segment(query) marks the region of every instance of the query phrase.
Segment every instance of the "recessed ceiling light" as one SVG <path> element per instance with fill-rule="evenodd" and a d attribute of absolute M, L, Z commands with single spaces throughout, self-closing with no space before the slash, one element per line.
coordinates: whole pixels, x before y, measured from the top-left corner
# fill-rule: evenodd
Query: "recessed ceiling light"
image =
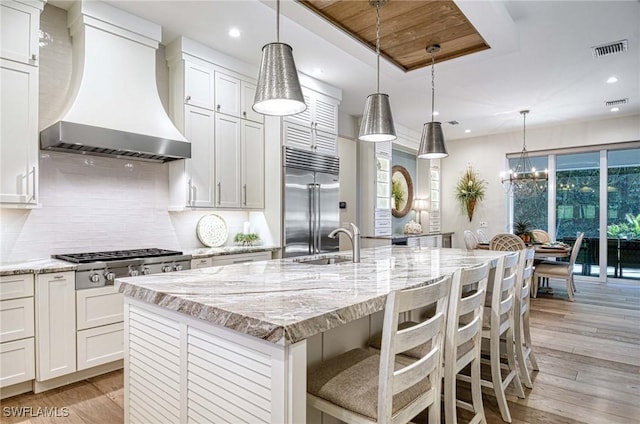
<path fill-rule="evenodd" d="M 438 116 L 439 114 L 439 112 L 437 111 L 433 111 L 433 116 Z"/>
<path fill-rule="evenodd" d="M 469 129 L 465 129 L 465 133 L 469 133 L 472 131 Z"/>
<path fill-rule="evenodd" d="M 241 34 L 239 29 L 237 28 L 231 28 L 228 33 L 229 36 L 233 38 L 237 38 L 240 37 Z"/>
<path fill-rule="evenodd" d="M 619 108 L 618 107 L 614 107 L 609 110 L 612 112 L 618 112 L 619 110 Z"/>
<path fill-rule="evenodd" d="M 618 78 L 614 76 L 612 76 L 608 78 L 606 82 L 610 84 L 612 84 L 618 82 Z"/>

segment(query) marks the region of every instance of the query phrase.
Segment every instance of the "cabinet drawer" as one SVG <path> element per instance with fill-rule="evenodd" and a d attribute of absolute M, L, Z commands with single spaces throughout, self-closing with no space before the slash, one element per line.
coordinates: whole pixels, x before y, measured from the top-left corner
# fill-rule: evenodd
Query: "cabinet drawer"
<path fill-rule="evenodd" d="M 392 217 L 391 210 L 376 210 L 375 213 L 375 218 L 376 220 L 381 219 L 386 219 L 391 220 L 391 215 Z"/>
<path fill-rule="evenodd" d="M 390 227 L 375 228 L 375 236 L 390 236 L 392 231 L 391 227 L 389 226 Z"/>
<path fill-rule="evenodd" d="M 35 373 L 34 337 L 0 344 L 0 387 L 6 387 L 15 384 L 34 379 Z"/>
<path fill-rule="evenodd" d="M 80 331 L 77 332 L 77 369 L 81 370 L 118 360 L 123 358 L 124 336 L 124 323 L 118 323 Z"/>
<path fill-rule="evenodd" d="M 271 260 L 271 254 L 270 250 L 265 252 L 260 252 L 241 254 L 229 255 L 225 255 L 213 257 L 213 266 L 228 265 L 232 264 L 250 262 L 266 260 Z"/>
<path fill-rule="evenodd" d="M 213 266 L 213 262 L 211 257 L 207 258 L 191 259 L 191 269 L 193 269 L 204 268 Z"/>
<path fill-rule="evenodd" d="M 34 278 L 33 274 L 23 274 L 21 275 L 4 276 L 0 277 L 0 300 L 5 300 L 25 297 L 34 296 Z"/>
<path fill-rule="evenodd" d="M 375 222 L 376 229 L 377 228 L 384 228 L 391 227 L 391 220 L 389 219 L 377 219 Z"/>
<path fill-rule="evenodd" d="M 23 298 L 21 299 L 7 300 L 0 302 L 0 342 L 5 342 L 34 336 L 34 303 L 33 298 Z"/>
<path fill-rule="evenodd" d="M 77 329 L 80 330 L 124 321 L 124 305 L 123 294 L 117 292 L 113 286 L 108 286 L 99 288 L 76 291 L 77 313 Z"/>

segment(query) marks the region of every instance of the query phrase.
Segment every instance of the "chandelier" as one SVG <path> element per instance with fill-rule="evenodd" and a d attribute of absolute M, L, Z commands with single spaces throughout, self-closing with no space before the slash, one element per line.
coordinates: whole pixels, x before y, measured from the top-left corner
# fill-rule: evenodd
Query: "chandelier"
<path fill-rule="evenodd" d="M 534 192 L 544 190 L 545 185 L 541 183 L 548 181 L 548 170 L 540 171 L 533 166 L 528 154 L 526 147 L 526 116 L 530 110 L 523 110 L 519 112 L 523 117 L 523 148 L 517 161 L 515 166 L 506 172 L 501 172 L 500 177 L 506 191 L 513 191 L 511 190 Z"/>

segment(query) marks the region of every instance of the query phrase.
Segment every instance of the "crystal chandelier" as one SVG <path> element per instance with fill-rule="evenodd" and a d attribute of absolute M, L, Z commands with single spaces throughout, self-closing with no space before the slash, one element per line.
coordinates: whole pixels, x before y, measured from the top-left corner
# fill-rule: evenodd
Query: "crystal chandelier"
<path fill-rule="evenodd" d="M 501 180 L 504 185 L 506 191 L 516 190 L 520 191 L 524 190 L 532 192 L 543 190 L 545 185 L 540 183 L 548 181 L 548 170 L 540 171 L 533 166 L 528 154 L 526 147 L 526 116 L 530 110 L 523 110 L 519 112 L 523 117 L 523 148 L 517 161 L 515 167 L 511 168 L 506 172 L 500 172 Z"/>

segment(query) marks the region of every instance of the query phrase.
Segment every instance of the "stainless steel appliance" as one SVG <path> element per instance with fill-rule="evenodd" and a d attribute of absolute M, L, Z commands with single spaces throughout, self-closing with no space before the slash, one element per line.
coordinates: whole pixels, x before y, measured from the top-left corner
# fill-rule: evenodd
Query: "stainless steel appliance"
<path fill-rule="evenodd" d="M 283 256 L 288 257 L 339 251 L 339 241 L 328 237 L 330 232 L 339 226 L 339 158 L 313 152 L 285 147 L 284 176 L 284 203 L 283 226 L 285 246 Z"/>
<path fill-rule="evenodd" d="M 75 277 L 76 285 L 76 290 L 113 285 L 116 278 L 185 270 L 190 268 L 191 255 L 185 255 L 181 252 L 177 251 L 153 248 L 142 249 L 96 252 L 52 255 L 52 257 L 58 259 L 78 264 Z"/>

